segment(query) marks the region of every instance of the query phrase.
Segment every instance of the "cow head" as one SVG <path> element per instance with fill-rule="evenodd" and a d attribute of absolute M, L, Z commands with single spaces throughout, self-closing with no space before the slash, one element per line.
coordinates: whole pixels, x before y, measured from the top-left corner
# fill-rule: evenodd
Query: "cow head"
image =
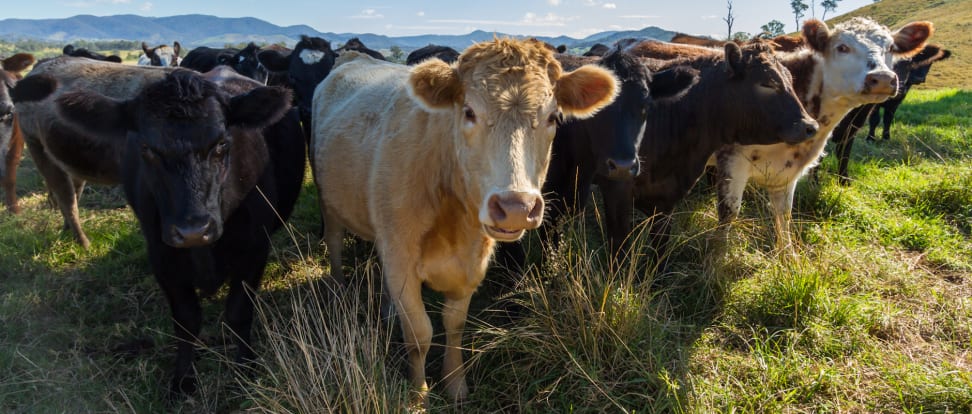
<path fill-rule="evenodd" d="M 409 93 L 418 104 L 430 111 L 446 111 L 452 115 L 455 147 L 458 164 L 456 182 L 465 199 L 478 204 L 477 215 L 486 235 L 500 241 L 513 241 L 520 238 L 525 230 L 539 227 L 543 217 L 544 202 L 540 193 L 550 158 L 550 150 L 558 122 L 563 117 L 588 118 L 613 101 L 618 89 L 618 81 L 608 70 L 594 66 L 585 66 L 565 74 L 544 43 L 532 39 L 524 41 L 498 39 L 476 44 L 466 49 L 452 66 L 436 59 L 428 60 L 412 68 L 408 83 Z"/>
<path fill-rule="evenodd" d="M 808 20 L 803 27 L 803 35 L 810 47 L 822 56 L 823 74 L 823 88 L 830 91 L 832 96 L 847 96 L 849 92 L 853 92 L 851 106 L 881 102 L 894 95 L 898 88 L 898 79 L 892 69 L 895 58 L 908 57 L 918 52 L 933 33 L 933 25 L 929 22 L 918 22 L 910 23 L 893 33 L 885 27 L 869 19 L 863 18 L 855 18 L 837 25 L 831 31 L 824 22 L 817 20 Z"/>
<path fill-rule="evenodd" d="M 177 248 L 201 246 L 215 242 L 221 235 L 227 212 L 223 201 L 235 188 L 230 181 L 247 179 L 239 171 L 229 174 L 233 161 L 248 163 L 247 142 L 263 145 L 258 135 L 251 134 L 279 120 L 290 107 L 290 93 L 282 88 L 260 87 L 241 95 L 230 97 L 216 85 L 190 70 L 176 70 L 160 81 L 146 86 L 134 99 L 119 101 L 88 91 L 76 91 L 63 94 L 56 101 L 60 116 L 91 134 L 126 139 L 126 189 L 139 187 L 139 194 L 128 197 L 148 197 L 158 210 L 162 242 Z"/>
<path fill-rule="evenodd" d="M 328 41 L 318 37 L 301 36 L 301 40 L 296 44 L 291 54 L 285 54 L 275 50 L 262 50 L 258 56 L 261 63 L 270 70 L 276 72 L 287 72 L 289 83 L 295 94 L 302 121 L 305 125 L 305 129 L 309 130 L 308 124 L 312 107 L 314 91 L 317 86 L 330 72 L 334 65 L 337 54 L 332 49 Z"/>
<path fill-rule="evenodd" d="M 577 122 L 575 127 L 561 128 L 565 133 L 571 128 L 583 128 L 590 145 L 589 152 L 595 159 L 598 175 L 612 179 L 630 179 L 639 174 L 640 168 L 638 153 L 645 128 L 650 105 L 653 99 L 661 99 L 679 95 L 699 80 L 698 70 L 681 66 L 653 74 L 634 56 L 617 48 L 600 59 L 600 65 L 612 71 L 620 80 L 620 90 L 616 100 L 589 119 Z"/>
<path fill-rule="evenodd" d="M 144 66 L 160 66 L 165 67 L 169 66 L 178 67 L 181 61 L 180 55 L 181 51 L 181 45 L 177 40 L 171 48 L 167 45 L 160 45 L 150 49 L 144 41 L 141 46 L 144 54 L 139 59 L 138 64 Z"/>
<path fill-rule="evenodd" d="M 260 62 L 257 56 L 260 50 L 252 41 L 243 49 L 232 56 L 221 55 L 218 59 L 219 65 L 226 65 L 231 67 L 239 74 L 255 80 L 265 85 L 268 78 L 268 71 Z"/>
<path fill-rule="evenodd" d="M 758 41 L 741 47 L 732 42 L 726 43 L 724 49 L 725 63 L 722 67 L 729 79 L 722 97 L 702 95 L 702 99 L 721 99 L 729 103 L 726 113 L 720 115 L 740 126 L 746 132 L 745 137 L 753 142 L 739 142 L 748 145 L 753 144 L 800 143 L 814 136 L 820 126 L 807 112 L 794 91 L 790 72 L 778 59 L 769 43 L 762 41 Z"/>
<path fill-rule="evenodd" d="M 909 71 L 907 79 L 901 80 L 909 85 L 917 85 L 925 82 L 928 73 L 932 64 L 938 61 L 947 59 L 951 56 L 951 52 L 936 45 L 927 45 L 917 54 L 912 57 L 908 64 Z"/>

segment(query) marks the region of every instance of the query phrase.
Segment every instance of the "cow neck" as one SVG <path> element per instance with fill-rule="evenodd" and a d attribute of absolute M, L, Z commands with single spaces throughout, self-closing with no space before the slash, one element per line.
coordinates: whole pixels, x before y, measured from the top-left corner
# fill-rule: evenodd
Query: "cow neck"
<path fill-rule="evenodd" d="M 263 135 L 256 131 L 239 128 L 232 128 L 231 132 L 234 137 L 234 143 L 231 147 L 230 162 L 221 190 L 220 208 L 223 217 L 228 219 L 233 212 L 237 209 L 250 192 L 257 192 L 257 186 L 269 163 L 269 151 Z M 258 197 L 265 197 L 258 193 Z"/>
<path fill-rule="evenodd" d="M 817 52 L 811 49 L 806 48 L 791 52 L 779 54 L 781 62 L 790 72 L 792 77 L 794 90 L 809 114 L 816 120 L 820 115 L 821 107 L 824 92 L 823 57 Z"/>

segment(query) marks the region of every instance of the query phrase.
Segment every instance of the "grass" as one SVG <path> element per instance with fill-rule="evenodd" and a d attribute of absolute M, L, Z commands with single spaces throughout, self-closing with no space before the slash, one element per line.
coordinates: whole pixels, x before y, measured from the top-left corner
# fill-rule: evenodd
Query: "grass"
<path fill-rule="evenodd" d="M 664 273 L 628 264 L 609 268 L 605 263 L 596 211 L 565 226 L 566 235 L 558 248 L 542 253 L 533 239 L 531 256 L 547 255 L 546 263 L 513 285 L 495 271 L 475 297 L 465 335 L 471 398 L 459 408 L 444 400 L 437 388 L 443 334 L 434 314 L 435 342 L 429 359 L 432 390 L 430 412 L 677 412 L 854 412 L 969 413 L 972 409 L 972 158 L 969 148 L 972 97 L 967 90 L 912 91 L 900 111 L 889 142 L 856 141 L 849 188 L 836 184 L 834 159 L 824 159 L 820 183 L 804 181 L 797 190 L 795 255 L 774 253 L 765 199 L 757 190 L 749 193 L 740 219 L 724 238 L 717 226 L 713 195 L 701 186 L 677 208 L 670 265 Z M 348 291 L 332 292 L 316 232 L 319 221 L 313 184 L 307 183 L 288 231 L 276 234 L 263 290 L 258 297 L 257 349 L 261 357 L 254 377 L 237 377 L 220 323 L 221 294 L 204 303 L 203 348 L 198 361 L 200 393 L 174 406 L 162 402 L 175 349 L 168 308 L 150 273 L 139 228 L 116 189 L 93 187 L 84 192 L 81 214 L 93 248 L 82 252 L 61 228 L 59 215 L 47 207 L 42 183 L 29 159 L 24 159 L 19 186 L 25 212 L 0 216 L 0 412 L 416 412 L 407 382 L 398 326 L 381 319 L 377 285 L 381 272 L 369 244 L 348 239 L 354 286 Z M 441 307 L 441 297 L 431 293 L 426 297 L 433 314 Z M 502 312 L 512 306 L 522 310 L 522 318 L 510 320 Z"/>

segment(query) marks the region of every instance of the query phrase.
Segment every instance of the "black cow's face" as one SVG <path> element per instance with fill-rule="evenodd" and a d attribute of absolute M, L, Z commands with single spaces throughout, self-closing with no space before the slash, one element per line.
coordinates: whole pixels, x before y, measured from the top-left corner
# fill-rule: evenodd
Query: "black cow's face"
<path fill-rule="evenodd" d="M 215 242 L 223 234 L 226 194 L 234 194 L 234 181 L 242 180 L 240 171 L 234 170 L 234 157 L 243 157 L 252 145 L 264 145 L 245 138 L 245 131 L 260 130 L 278 120 L 289 109 L 290 97 L 288 92 L 279 88 L 257 88 L 243 95 L 229 97 L 216 85 L 192 71 L 180 70 L 169 74 L 164 80 L 148 86 L 133 100 L 121 102 L 88 92 L 81 91 L 64 94 L 57 101 L 59 111 L 67 120 L 93 132 L 127 139 L 125 191 L 135 188 L 137 193 L 128 195 L 130 200 L 149 200 L 160 221 L 160 236 L 166 244 L 179 248 L 203 246 Z M 141 217 L 146 214 L 141 205 L 135 204 L 136 213 Z"/>
<path fill-rule="evenodd" d="M 219 59 L 219 64 L 230 66 L 239 74 L 255 80 L 263 84 L 266 84 L 269 74 L 266 68 L 260 62 L 257 56 L 260 49 L 255 44 L 251 42 L 247 47 L 232 56 L 221 56 Z"/>
<path fill-rule="evenodd" d="M 302 37 L 293 50 L 289 55 L 284 55 L 277 51 L 267 50 L 260 52 L 259 56 L 260 60 L 269 70 L 277 72 L 287 72 L 289 84 L 295 93 L 302 120 L 308 119 L 312 106 L 314 91 L 319 83 L 329 74 L 335 62 L 337 55 L 331 48 L 329 42 L 323 39 L 315 37 Z"/>
<path fill-rule="evenodd" d="M 9 152 L 13 130 L 13 115 L 14 105 L 10 95 L 10 91 L 16 83 L 16 79 L 13 75 L 6 71 L 0 69 L 0 177 L 6 177 L 6 158 Z"/>

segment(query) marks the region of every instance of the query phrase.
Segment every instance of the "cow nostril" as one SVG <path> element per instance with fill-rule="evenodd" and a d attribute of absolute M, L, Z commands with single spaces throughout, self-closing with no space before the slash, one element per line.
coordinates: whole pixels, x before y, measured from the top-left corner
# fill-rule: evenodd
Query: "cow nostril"
<path fill-rule="evenodd" d="M 542 217 L 544 208 L 544 204 L 542 198 L 537 198 L 534 202 L 534 204 L 528 215 L 528 221 L 538 221 L 542 220 Z"/>
<path fill-rule="evenodd" d="M 607 165 L 607 169 L 609 172 L 613 172 L 617 170 L 618 166 L 615 160 L 610 158 L 606 160 Z"/>
<path fill-rule="evenodd" d="M 811 137 L 815 135 L 818 130 L 816 126 L 811 125 L 806 128 L 806 133 L 807 137 Z"/>
<path fill-rule="evenodd" d="M 488 205 L 490 219 L 491 217 L 495 223 L 506 219 L 506 213 L 501 204 L 500 200 L 498 196 L 495 195 L 490 198 Z"/>

